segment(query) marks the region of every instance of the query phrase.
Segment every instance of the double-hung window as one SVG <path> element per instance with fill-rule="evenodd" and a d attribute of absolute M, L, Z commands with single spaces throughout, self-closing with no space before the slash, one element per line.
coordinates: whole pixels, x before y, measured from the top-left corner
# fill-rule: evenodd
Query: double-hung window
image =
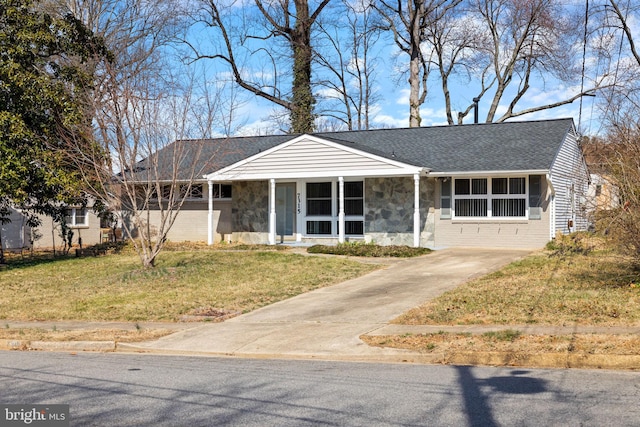
<path fill-rule="evenodd" d="M 318 235 L 332 235 L 332 214 L 333 192 L 333 182 L 315 182 L 306 184 L 306 211 L 307 217 L 311 217 L 306 222 L 306 228 L 307 234 Z"/>
<path fill-rule="evenodd" d="M 167 184 L 160 187 L 161 197 L 164 200 L 169 200 L 173 193 L 174 200 L 178 200 L 178 198 L 185 198 L 188 200 L 204 200 L 207 196 L 207 189 L 203 184 L 197 183 L 189 184 Z M 231 199 L 232 195 L 232 185 L 227 184 L 213 183 L 213 199 Z M 154 190 L 151 197 L 157 200 L 157 195 Z"/>
<path fill-rule="evenodd" d="M 308 182 L 306 186 L 306 234 L 311 235 L 336 235 L 338 230 L 339 196 L 336 183 L 332 182 Z M 344 193 L 345 235 L 364 235 L 364 185 L 363 181 L 344 181 Z M 331 227 L 335 223 L 335 228 Z"/>
<path fill-rule="evenodd" d="M 203 184 L 192 184 L 190 185 L 186 184 L 182 184 L 179 189 L 181 198 L 192 199 L 203 199 Z"/>
<path fill-rule="evenodd" d="M 517 177 L 515 178 L 492 178 L 492 217 L 526 217 L 526 181 L 524 177 Z"/>
<path fill-rule="evenodd" d="M 87 208 L 69 208 L 65 210 L 65 222 L 67 226 L 74 227 L 82 227 L 88 225 L 88 221 Z"/>
<path fill-rule="evenodd" d="M 454 180 L 454 217 L 461 218 L 527 218 L 527 179 L 523 177 L 497 177 L 495 178 L 458 178 Z"/>
<path fill-rule="evenodd" d="M 345 235 L 364 235 L 364 223 L 363 219 L 364 213 L 364 196 L 363 181 L 355 181 L 351 182 L 344 182 L 344 202 L 345 224 Z"/>
<path fill-rule="evenodd" d="M 488 194 L 487 179 L 483 178 L 475 179 L 456 179 L 454 186 L 454 197 L 455 195 L 454 210 L 455 216 L 464 217 L 486 217 L 488 214 L 488 201 L 487 196 Z"/>

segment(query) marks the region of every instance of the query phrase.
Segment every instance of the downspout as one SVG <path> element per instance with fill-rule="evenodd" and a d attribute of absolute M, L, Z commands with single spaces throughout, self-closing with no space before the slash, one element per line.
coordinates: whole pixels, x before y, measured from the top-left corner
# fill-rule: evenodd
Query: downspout
<path fill-rule="evenodd" d="M 556 214 L 555 197 L 556 193 L 552 182 L 550 174 L 546 174 L 547 186 L 548 184 L 551 196 L 550 209 L 550 240 L 555 239 L 556 229 Z"/>

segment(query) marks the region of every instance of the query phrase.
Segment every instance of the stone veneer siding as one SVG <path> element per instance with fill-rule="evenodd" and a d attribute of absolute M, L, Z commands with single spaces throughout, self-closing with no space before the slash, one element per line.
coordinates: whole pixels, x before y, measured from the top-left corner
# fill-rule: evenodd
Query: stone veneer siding
<path fill-rule="evenodd" d="M 365 180 L 365 236 L 377 244 L 386 245 L 396 244 L 401 245 L 413 245 L 414 184 L 413 177 L 402 177 L 400 178 L 369 178 Z M 435 180 L 422 177 L 420 181 L 420 246 L 432 246 L 434 239 L 434 229 L 435 219 L 434 212 Z"/>
<path fill-rule="evenodd" d="M 268 233 L 268 212 L 269 206 L 268 185 L 268 181 L 247 181 L 243 182 L 234 182 L 232 190 L 233 195 L 232 200 L 232 228 L 235 233 Z"/>

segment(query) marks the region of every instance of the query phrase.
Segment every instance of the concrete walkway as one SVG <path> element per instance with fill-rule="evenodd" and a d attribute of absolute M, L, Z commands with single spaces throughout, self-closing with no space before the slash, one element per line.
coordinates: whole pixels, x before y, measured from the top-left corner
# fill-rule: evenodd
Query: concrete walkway
<path fill-rule="evenodd" d="M 173 334 L 152 342 L 119 345 L 119 349 L 176 353 L 190 353 L 260 357 L 346 358 L 380 360 L 388 356 L 400 356 L 411 353 L 401 350 L 369 347 L 358 338 L 363 334 L 376 334 L 394 327 L 387 322 L 408 310 L 455 287 L 472 278 L 486 274 L 528 254 L 531 251 L 464 248 L 456 248 L 437 251 L 422 257 L 395 261 L 388 267 L 358 278 L 298 296 L 219 323 L 203 324 Z"/>

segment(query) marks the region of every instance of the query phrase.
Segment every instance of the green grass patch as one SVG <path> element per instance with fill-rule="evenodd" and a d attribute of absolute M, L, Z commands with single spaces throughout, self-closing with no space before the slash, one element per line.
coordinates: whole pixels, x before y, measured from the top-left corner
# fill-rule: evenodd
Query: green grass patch
<path fill-rule="evenodd" d="M 0 313 L 3 318 L 17 320 L 172 321 L 201 307 L 213 307 L 223 310 L 246 312 L 311 290 L 340 282 L 366 273 L 380 267 L 341 258 L 312 257 L 281 251 L 235 251 L 200 249 L 181 250 L 176 247 L 160 253 L 155 269 L 143 269 L 137 256 L 128 249 L 108 256 L 77 258 L 73 257 L 34 260 L 10 264 L 0 271 L 0 286 L 2 290 Z"/>
<path fill-rule="evenodd" d="M 505 329 L 507 330 L 494 331 L 486 332 L 481 335 L 488 340 L 496 341 L 514 342 L 521 334 L 521 332 L 517 330 L 511 329 Z"/>

